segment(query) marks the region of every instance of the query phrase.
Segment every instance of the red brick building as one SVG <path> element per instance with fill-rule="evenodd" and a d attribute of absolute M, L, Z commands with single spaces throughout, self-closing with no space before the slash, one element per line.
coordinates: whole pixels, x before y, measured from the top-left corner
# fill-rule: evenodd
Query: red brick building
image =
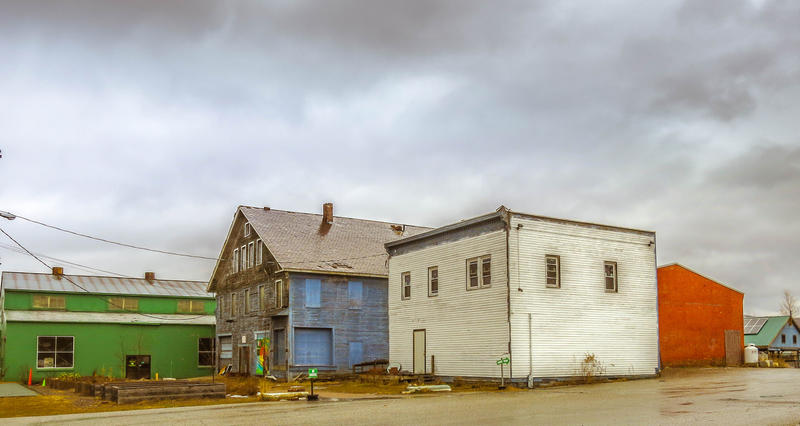
<path fill-rule="evenodd" d="M 679 264 L 669 264 L 658 268 L 659 343 L 662 366 L 695 365 L 736 365 L 741 363 L 744 343 L 743 332 L 743 293 L 701 275 Z"/>

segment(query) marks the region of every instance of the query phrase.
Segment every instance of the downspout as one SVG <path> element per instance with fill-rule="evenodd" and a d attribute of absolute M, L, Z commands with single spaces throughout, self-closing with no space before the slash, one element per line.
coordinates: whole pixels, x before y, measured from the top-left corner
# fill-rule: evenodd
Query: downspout
<path fill-rule="evenodd" d="M 507 292 L 507 312 L 508 334 L 508 346 L 507 350 L 509 355 L 509 380 L 513 382 L 513 363 L 512 344 L 511 340 L 512 336 L 511 327 L 511 303 L 510 299 L 511 289 L 510 262 L 510 241 L 511 215 L 510 211 L 504 208 L 503 211 L 504 214 L 503 218 L 506 237 L 506 258 Z"/>
<path fill-rule="evenodd" d="M 653 236 L 653 240 L 654 264 L 655 268 L 656 288 L 656 339 L 657 343 L 658 365 L 656 375 L 660 374 L 662 367 L 662 363 L 660 347 L 660 326 L 659 328 L 660 315 L 658 281 L 658 269 L 657 254 L 656 235 L 654 231 Z"/>
<path fill-rule="evenodd" d="M 529 344 L 529 365 L 528 386 L 529 388 L 533 388 L 533 380 L 532 357 L 532 313 L 528 312 L 528 324 L 529 332 L 528 330 Z"/>

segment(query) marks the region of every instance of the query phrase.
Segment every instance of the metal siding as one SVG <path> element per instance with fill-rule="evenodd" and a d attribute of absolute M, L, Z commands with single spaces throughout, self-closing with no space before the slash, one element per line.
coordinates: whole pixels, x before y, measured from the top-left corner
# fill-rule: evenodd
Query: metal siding
<path fill-rule="evenodd" d="M 391 257 L 389 263 L 389 329 L 390 361 L 401 363 L 403 369 L 411 371 L 413 363 L 413 329 L 426 329 L 426 371 L 431 371 L 431 356 L 435 357 L 435 373 L 440 375 L 474 377 L 499 376 L 499 368 L 495 362 L 507 350 L 508 342 L 506 269 L 506 243 L 504 230 L 454 241 Z M 490 254 L 492 261 L 492 287 L 473 290 L 466 290 L 466 260 L 470 258 Z M 428 297 L 428 269 L 432 266 L 438 266 L 439 276 L 439 294 L 434 297 Z M 412 278 L 412 292 L 410 300 L 401 300 L 401 273 L 410 271 Z"/>
<path fill-rule="evenodd" d="M 147 316 L 135 313 L 116 313 L 82 312 L 50 311 L 41 310 L 23 311 L 9 310 L 7 314 L 7 320 L 13 322 L 46 322 L 69 323 L 119 323 L 132 324 L 137 323 L 152 324 L 215 325 L 216 319 L 214 315 L 194 315 L 162 314 Z"/>
<path fill-rule="evenodd" d="M 513 216 L 510 228 L 509 251 L 512 288 L 511 297 L 512 364 L 515 378 L 525 378 L 529 371 L 529 344 L 532 344 L 533 377 L 561 377 L 579 374 L 582 362 L 587 354 L 594 354 L 604 367 L 606 375 L 653 375 L 658 365 L 656 262 L 654 246 L 648 246 L 651 236 L 641 234 L 547 222 Z M 545 282 L 545 258 L 548 254 L 560 256 L 561 288 L 547 288 Z M 603 261 L 615 261 L 618 266 L 618 293 L 606 293 L 604 285 Z M 532 313 L 532 337 L 528 331 L 528 313 Z"/>
<path fill-rule="evenodd" d="M 70 292 L 83 293 L 87 291 L 91 293 L 110 294 L 175 296 L 186 297 L 214 298 L 214 294 L 205 291 L 207 283 L 198 281 L 163 280 L 157 279 L 151 282 L 144 279 L 74 275 L 66 275 L 60 278 L 50 274 L 36 273 L 2 272 L 2 285 L 5 290 L 24 290 L 48 292 Z M 67 277 L 82 288 L 77 287 L 64 277 Z"/>

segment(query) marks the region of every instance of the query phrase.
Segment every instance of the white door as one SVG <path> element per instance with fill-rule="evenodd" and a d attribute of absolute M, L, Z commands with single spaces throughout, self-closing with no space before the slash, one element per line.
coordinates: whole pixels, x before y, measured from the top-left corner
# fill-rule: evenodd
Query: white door
<path fill-rule="evenodd" d="M 426 330 L 413 330 L 413 370 L 414 374 L 426 374 Z"/>

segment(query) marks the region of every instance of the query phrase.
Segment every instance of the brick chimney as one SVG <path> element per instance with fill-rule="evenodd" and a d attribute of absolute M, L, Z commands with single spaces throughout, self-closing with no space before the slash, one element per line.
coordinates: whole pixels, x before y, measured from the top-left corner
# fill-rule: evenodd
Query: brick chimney
<path fill-rule="evenodd" d="M 145 272 L 145 278 L 146 280 L 151 282 L 155 281 L 155 272 Z"/>
<path fill-rule="evenodd" d="M 332 224 L 333 222 L 333 203 L 324 203 L 323 206 L 323 218 L 322 220 L 323 224 Z"/>
<path fill-rule="evenodd" d="M 55 277 L 60 279 L 61 276 L 63 276 L 63 267 L 54 266 L 56 267 L 52 267 L 52 273 Z"/>

